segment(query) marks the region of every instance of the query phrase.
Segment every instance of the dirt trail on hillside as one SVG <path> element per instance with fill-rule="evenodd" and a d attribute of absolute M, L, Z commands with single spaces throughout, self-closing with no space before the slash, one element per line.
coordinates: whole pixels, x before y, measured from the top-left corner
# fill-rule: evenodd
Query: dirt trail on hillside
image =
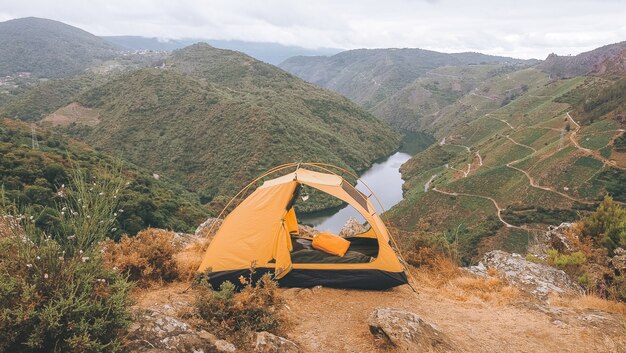
<path fill-rule="evenodd" d="M 543 186 L 536 184 L 534 179 L 528 172 L 513 165 L 518 163 L 528 158 L 538 151 L 530 146 L 520 143 L 516 141 L 508 135 L 505 136 L 513 143 L 522 147 L 532 150 L 533 152 L 529 155 L 520 159 L 507 163 L 506 167 L 513 169 L 524 174 L 529 181 L 531 187 L 546 191 L 555 193 L 572 201 L 581 203 L 586 204 L 594 204 L 594 202 L 586 201 L 588 200 L 578 199 L 557 190 L 555 188 Z"/>
<path fill-rule="evenodd" d="M 446 298 L 435 288 L 419 288 L 420 294 L 413 293 L 406 285 L 392 290 L 379 292 L 373 291 L 341 290 L 322 288 L 314 292 L 298 293 L 288 300 L 289 314 L 296 319 L 289 338 L 295 341 L 307 352 L 388 352 L 377 347 L 368 329 L 367 318 L 375 308 L 388 307 L 406 310 L 420 315 L 424 320 L 437 326 L 451 338 L 461 352 L 618 352 L 626 343 L 626 330 L 618 323 L 626 318 L 622 315 L 592 323 L 579 319 L 583 313 L 568 309 L 562 309 L 559 314 L 542 312 L 521 300 L 518 304 L 486 303 L 474 297 L 465 302 Z"/>
<path fill-rule="evenodd" d="M 598 151 L 589 149 L 584 147 L 580 146 L 576 138 L 577 134 L 582 127 L 571 117 L 570 112 L 567 112 L 567 117 L 576 127 L 569 136 L 569 138 L 573 145 L 578 149 L 582 151 L 596 159 L 600 160 L 606 165 L 622 170 L 626 170 L 626 167 L 619 166 L 613 161 L 608 159 L 601 155 Z M 614 130 L 620 134 L 624 132 L 620 128 L 620 130 Z"/>
<path fill-rule="evenodd" d="M 538 151 L 534 148 L 528 145 L 523 144 L 518 142 L 512 138 L 511 139 L 510 135 L 506 135 L 505 137 L 513 143 L 519 146 L 529 149 L 533 151 L 533 153 L 537 152 Z"/>
<path fill-rule="evenodd" d="M 497 210 L 497 216 L 501 223 L 503 223 L 506 227 L 511 228 L 515 228 L 527 230 L 528 229 L 517 226 L 511 224 L 507 222 L 502 218 L 501 213 L 503 210 L 498 204 L 496 200 L 491 197 L 482 195 L 465 193 L 457 192 L 449 192 L 440 190 L 433 186 L 432 190 L 439 193 L 446 195 L 453 196 L 460 196 L 477 197 L 489 200 L 493 203 Z"/>

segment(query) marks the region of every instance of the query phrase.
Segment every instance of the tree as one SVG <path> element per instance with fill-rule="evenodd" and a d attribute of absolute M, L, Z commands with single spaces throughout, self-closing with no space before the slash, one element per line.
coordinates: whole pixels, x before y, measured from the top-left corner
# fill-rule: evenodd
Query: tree
<path fill-rule="evenodd" d="M 591 238 L 596 244 L 605 247 L 611 256 L 616 248 L 621 247 L 626 248 L 626 209 L 615 202 L 611 196 L 606 196 L 597 210 L 587 217 L 583 219 L 583 225 L 582 232 L 583 236 Z"/>

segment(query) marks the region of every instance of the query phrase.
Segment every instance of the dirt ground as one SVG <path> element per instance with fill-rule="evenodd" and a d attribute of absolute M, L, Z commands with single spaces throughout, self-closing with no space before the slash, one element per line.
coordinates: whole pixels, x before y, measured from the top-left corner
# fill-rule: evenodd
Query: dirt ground
<path fill-rule="evenodd" d="M 467 352 L 626 352 L 626 314 L 585 308 L 567 307 L 539 303 L 526 297 L 513 295 L 505 300 L 496 299 L 507 291 L 500 291 L 494 296 L 473 295 L 472 291 L 458 292 L 458 287 L 435 288 L 425 283 L 416 294 L 407 285 L 386 291 L 341 290 L 328 288 L 320 288 L 312 290 L 282 289 L 282 294 L 286 299 L 284 314 L 290 318 L 288 338 L 297 343 L 304 352 L 386 352 L 393 351 L 379 348 L 369 331 L 367 323 L 368 316 L 375 308 L 388 307 L 406 310 L 420 315 L 423 319 L 439 328 L 451 338 L 460 351 Z M 189 284 L 178 282 L 158 289 L 144 290 L 135 293 L 136 307 L 148 307 L 152 305 L 179 302 L 193 303 L 196 293 L 192 290 L 183 293 Z"/>
<path fill-rule="evenodd" d="M 426 321 L 437 326 L 450 337 L 461 351 L 472 352 L 626 352 L 626 315 L 552 307 L 542 310 L 522 302 L 507 304 L 486 303 L 476 298 L 464 302 L 443 297 L 438 290 L 421 288 L 418 294 L 414 293 L 406 286 L 382 292 L 338 290 L 323 288 L 314 293 L 298 294 L 288 301 L 289 312 L 297 317 L 290 338 L 297 342 L 306 352 L 375 352 L 384 351 L 377 348 L 367 325 L 367 317 L 377 307 L 389 307 L 402 309 L 418 314 Z"/>

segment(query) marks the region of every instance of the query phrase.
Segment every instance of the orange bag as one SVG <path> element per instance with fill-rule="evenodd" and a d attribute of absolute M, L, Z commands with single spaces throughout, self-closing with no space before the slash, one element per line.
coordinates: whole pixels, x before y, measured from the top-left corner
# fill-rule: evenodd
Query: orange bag
<path fill-rule="evenodd" d="M 313 239 L 312 244 L 312 248 L 326 252 L 330 254 L 339 256 L 343 257 L 347 251 L 350 245 L 349 241 L 343 238 L 333 234 L 324 232 L 320 232 Z"/>

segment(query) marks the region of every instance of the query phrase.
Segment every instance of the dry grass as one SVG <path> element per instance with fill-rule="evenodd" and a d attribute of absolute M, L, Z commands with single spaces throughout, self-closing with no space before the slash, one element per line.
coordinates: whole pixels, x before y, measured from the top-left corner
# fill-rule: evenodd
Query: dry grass
<path fill-rule="evenodd" d="M 173 258 L 179 248 L 173 244 L 174 233 L 159 229 L 149 228 L 140 232 L 134 237 L 123 236 L 119 243 L 109 240 L 103 242 L 103 249 L 105 266 L 115 269 L 128 276 L 129 280 L 134 281 L 141 287 L 147 287 L 175 280 L 178 276 L 178 265 Z"/>
<path fill-rule="evenodd" d="M 477 277 L 464 273 L 454 262 L 447 258 L 443 257 L 438 257 L 431 260 L 429 264 L 416 269 L 412 272 L 417 282 L 423 287 L 430 287 L 438 290 L 438 292 L 451 299 L 464 302 L 476 300 L 498 304 L 505 304 L 510 303 L 520 298 L 521 293 L 518 289 L 507 284 L 497 277 L 496 278 L 492 270 L 487 273 L 492 277 L 483 278 Z"/>
<path fill-rule="evenodd" d="M 549 298 L 552 305 L 582 310 L 590 309 L 593 310 L 598 310 L 611 313 L 622 314 L 626 314 L 626 305 L 623 303 L 615 301 L 603 299 L 592 295 L 586 295 L 578 297 L 562 297 L 554 295 Z"/>
<path fill-rule="evenodd" d="M 453 299 L 460 301 L 469 301 L 477 298 L 484 302 L 488 302 L 494 304 L 508 304 L 520 298 L 520 291 L 516 288 L 508 285 L 500 279 L 496 277 L 481 278 L 465 276 L 461 276 L 452 280 L 444 287 L 442 292 Z"/>
<path fill-rule="evenodd" d="M 462 273 L 457 264 L 445 257 L 438 256 L 431 259 L 427 264 L 415 269 L 412 273 L 418 283 L 435 288 L 439 288 L 453 279 L 459 277 Z"/>
<path fill-rule="evenodd" d="M 200 239 L 188 245 L 181 251 L 174 255 L 174 259 L 177 265 L 180 280 L 190 282 L 194 277 L 202 261 L 209 243 L 209 239 Z"/>

